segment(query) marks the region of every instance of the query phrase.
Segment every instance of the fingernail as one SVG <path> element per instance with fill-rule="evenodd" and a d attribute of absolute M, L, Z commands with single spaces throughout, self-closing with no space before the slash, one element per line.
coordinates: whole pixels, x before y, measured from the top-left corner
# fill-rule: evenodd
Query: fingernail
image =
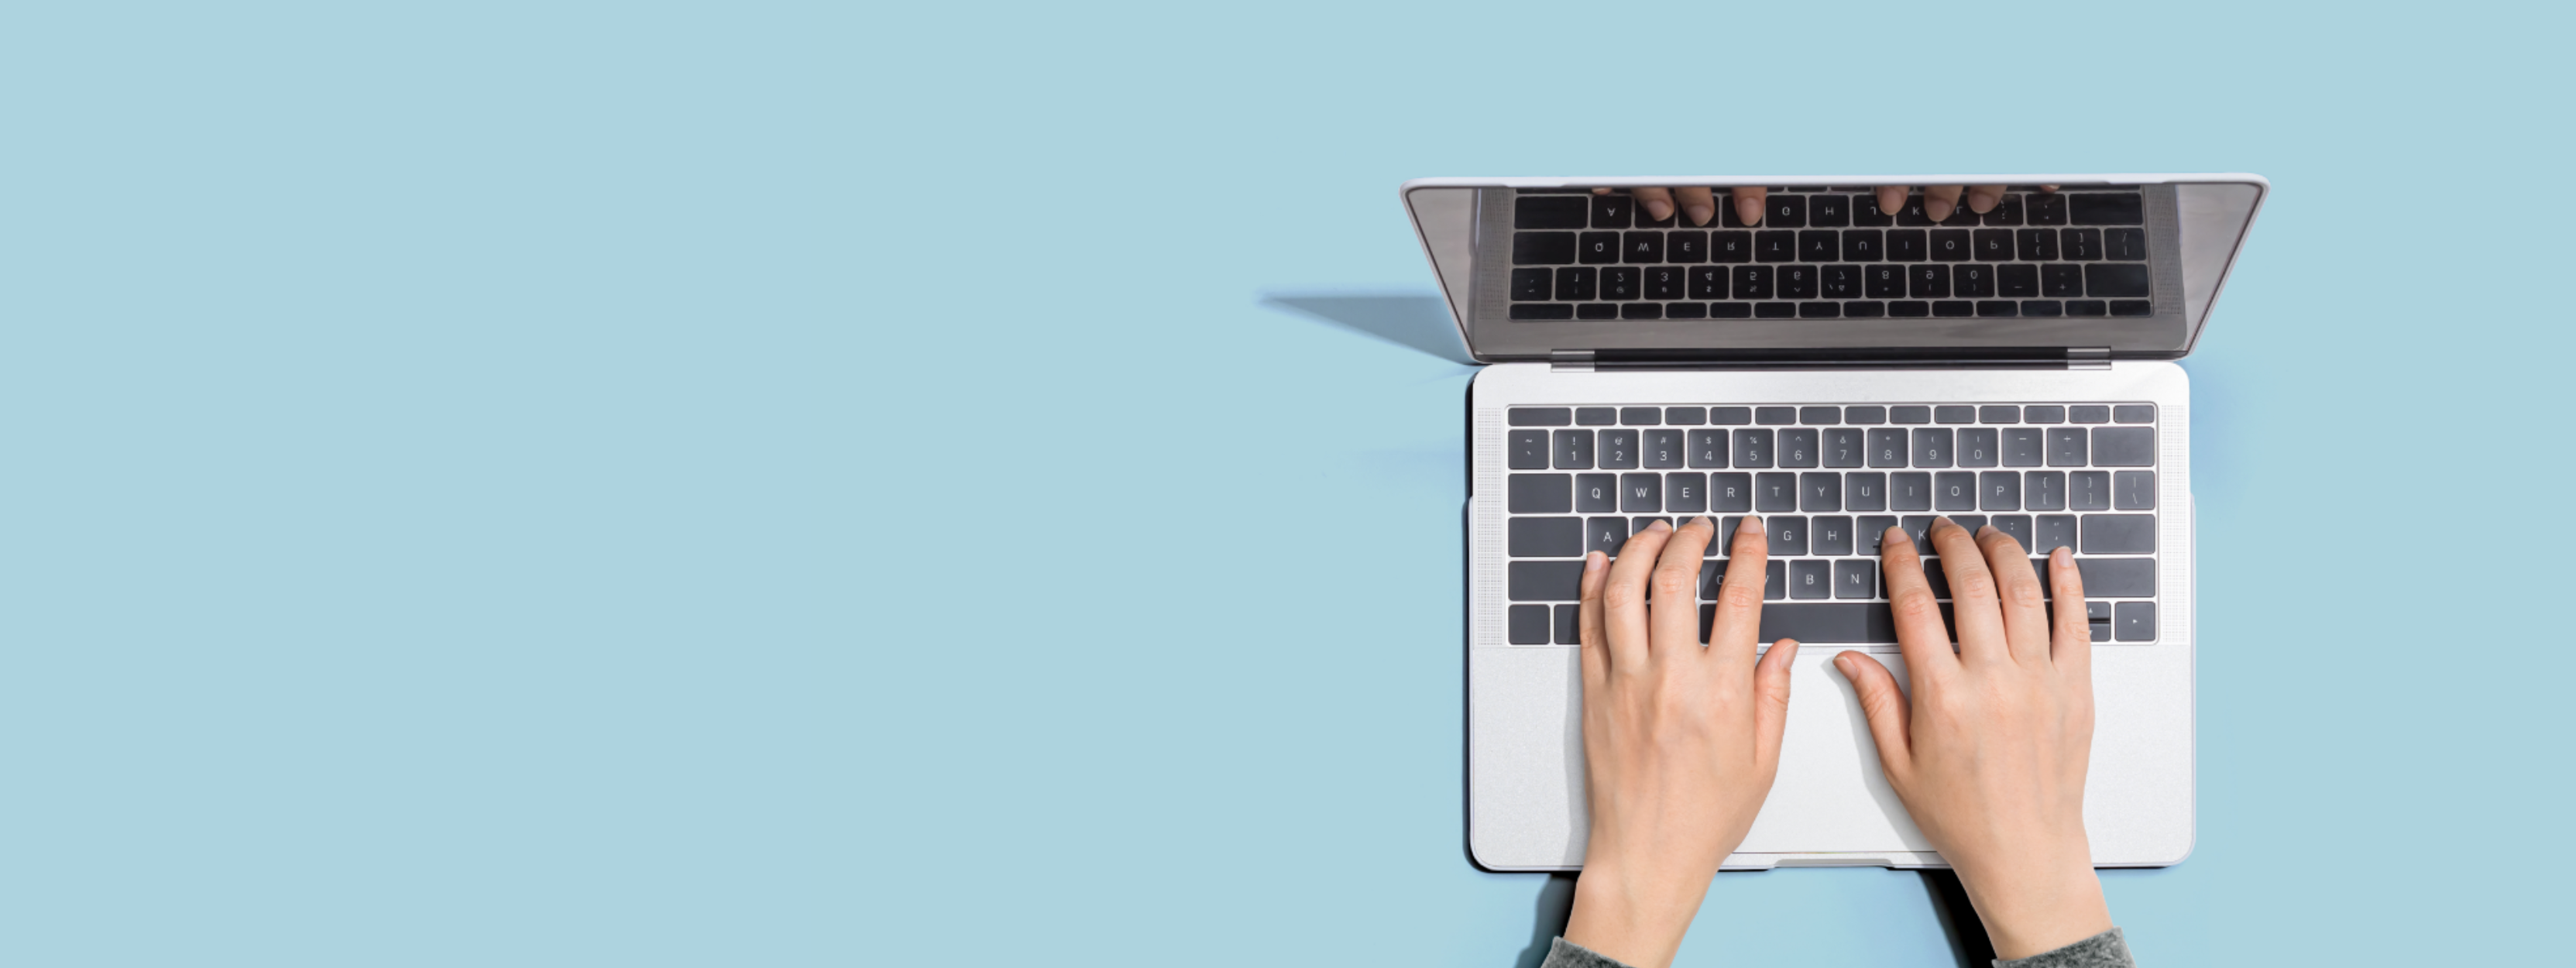
<path fill-rule="evenodd" d="M 1891 542 L 1910 544 L 1911 540 L 1910 534 L 1900 526 L 1890 526 L 1882 535 L 1882 544 Z"/>
<path fill-rule="evenodd" d="M 2072 555 L 2071 549 L 2061 545 L 2052 550 L 2050 554 L 2051 562 L 2058 564 L 2070 564 Z"/>
<path fill-rule="evenodd" d="M 1660 220 L 1667 217 L 1671 214 L 1672 208 L 1669 203 L 1659 200 L 1650 200 L 1647 204 L 1648 211 L 1655 219 Z"/>
<path fill-rule="evenodd" d="M 1650 523 L 1647 530 L 1651 532 L 1667 531 L 1672 530 L 1670 525 L 1662 519 L 1659 518 Z"/>
<path fill-rule="evenodd" d="M 1601 566 L 1606 560 L 1606 556 L 1603 552 L 1596 550 L 1586 554 L 1584 569 L 1587 574 Z"/>
<path fill-rule="evenodd" d="M 1714 215 L 1713 207 L 1705 205 L 1693 205 L 1686 209 L 1695 225 L 1706 225 Z"/>
<path fill-rule="evenodd" d="M 1706 525 L 1714 529 L 1715 525 L 1713 520 L 1707 516 L 1702 515 L 1693 517 L 1689 523 Z"/>

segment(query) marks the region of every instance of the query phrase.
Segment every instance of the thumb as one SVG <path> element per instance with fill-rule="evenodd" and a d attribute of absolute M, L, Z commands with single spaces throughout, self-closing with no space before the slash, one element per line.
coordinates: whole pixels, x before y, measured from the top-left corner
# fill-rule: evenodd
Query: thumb
<path fill-rule="evenodd" d="M 1834 664 L 1856 688 L 1859 701 L 1878 749 L 1883 768 L 1893 780 L 1905 765 L 1910 763 L 1909 700 L 1888 669 L 1873 657 L 1857 651 L 1846 651 L 1835 657 Z"/>
<path fill-rule="evenodd" d="M 1799 642 L 1784 638 L 1775 643 L 1764 655 L 1757 666 L 1754 685 L 1756 703 L 1755 718 L 1757 755 L 1764 764 L 1775 768 L 1783 739 L 1790 695 L 1793 664 L 1797 656 Z"/>

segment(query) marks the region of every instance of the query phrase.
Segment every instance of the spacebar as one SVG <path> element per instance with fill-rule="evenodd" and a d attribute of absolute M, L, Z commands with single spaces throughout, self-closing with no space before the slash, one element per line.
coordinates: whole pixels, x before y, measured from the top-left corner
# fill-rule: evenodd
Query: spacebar
<path fill-rule="evenodd" d="M 1887 603 L 1863 603 L 1799 604 L 1767 602 L 1762 606 L 1759 642 L 1765 645 L 1787 637 L 1803 643 L 1896 644 L 1890 608 Z"/>

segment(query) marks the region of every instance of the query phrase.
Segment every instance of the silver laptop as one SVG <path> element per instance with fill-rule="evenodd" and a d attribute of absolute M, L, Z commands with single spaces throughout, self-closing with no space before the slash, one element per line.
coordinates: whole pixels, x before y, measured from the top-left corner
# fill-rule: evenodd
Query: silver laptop
<path fill-rule="evenodd" d="M 2188 379 L 2174 361 L 2191 352 L 2269 185 L 2257 175 L 2225 174 L 1423 179 L 1401 190 L 1466 345 L 1483 368 L 1470 388 L 1468 852 L 1479 867 L 1507 872 L 1579 869 L 1587 831 L 1574 616 L 1580 561 L 1656 518 L 1717 517 L 1701 594 L 1711 597 L 1737 519 L 1760 515 L 1770 547 L 1761 641 L 1801 640 L 1779 778 L 1729 869 L 1835 865 L 1945 867 L 1886 783 L 1851 687 L 1829 664 L 1840 649 L 1867 649 L 1903 677 L 1877 557 L 1877 536 L 1896 525 L 1920 537 L 1936 515 L 2009 532 L 2036 556 L 2070 545 L 2085 581 L 2091 621 L 2097 718 L 2085 814 L 2097 866 L 2160 866 L 2180 862 L 2194 845 L 2193 520 Z M 1706 225 L 1653 217 L 1629 193 L 1642 186 L 1716 186 L 1721 216 Z M 1994 209 L 1929 219 L 1921 185 L 2008 185 Z M 1762 217 L 1748 224 L 1724 198 L 1733 186 L 1765 187 Z M 1878 185 L 1917 186 L 1903 207 L 1881 210 Z"/>

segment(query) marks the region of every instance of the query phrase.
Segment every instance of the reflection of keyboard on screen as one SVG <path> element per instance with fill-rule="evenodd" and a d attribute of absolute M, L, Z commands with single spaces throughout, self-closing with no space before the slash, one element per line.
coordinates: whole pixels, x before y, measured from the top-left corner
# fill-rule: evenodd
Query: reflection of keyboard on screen
<path fill-rule="evenodd" d="M 2152 316 L 2143 198 L 2136 190 L 2040 192 L 2035 186 L 2015 186 L 1996 208 L 1979 216 L 1962 203 L 1951 216 L 1937 223 L 1926 217 L 1920 193 L 1894 214 L 1881 212 L 1869 188 L 1771 189 L 1761 226 L 1746 226 L 1720 188 L 1721 224 L 1695 229 L 1673 216 L 1656 222 L 1627 194 L 1522 194 L 1515 198 L 1510 319 L 1517 320 L 1625 319 Z"/>
<path fill-rule="evenodd" d="M 1735 528 L 1746 513 L 1760 514 L 1769 545 L 1760 642 L 1893 643 L 1895 639 L 1878 560 L 1880 534 L 1899 525 L 1914 537 L 1936 597 L 1949 599 L 1946 578 L 1924 535 L 1937 515 L 1973 530 L 1989 523 L 2029 548 L 2044 586 L 2048 575 L 2044 554 L 2060 545 L 2073 548 L 2082 574 L 2093 641 L 2152 642 L 2156 637 L 2156 408 L 2150 404 L 1515 407 L 1508 412 L 1508 642 L 1516 645 L 1577 644 L 1575 622 L 1582 557 L 1595 549 L 1615 556 L 1632 531 L 1658 518 L 1677 524 L 1701 513 L 1719 518 L 1701 578 L 1703 601 L 1714 598 Z M 1702 606 L 1703 640 L 1713 606 Z"/>

